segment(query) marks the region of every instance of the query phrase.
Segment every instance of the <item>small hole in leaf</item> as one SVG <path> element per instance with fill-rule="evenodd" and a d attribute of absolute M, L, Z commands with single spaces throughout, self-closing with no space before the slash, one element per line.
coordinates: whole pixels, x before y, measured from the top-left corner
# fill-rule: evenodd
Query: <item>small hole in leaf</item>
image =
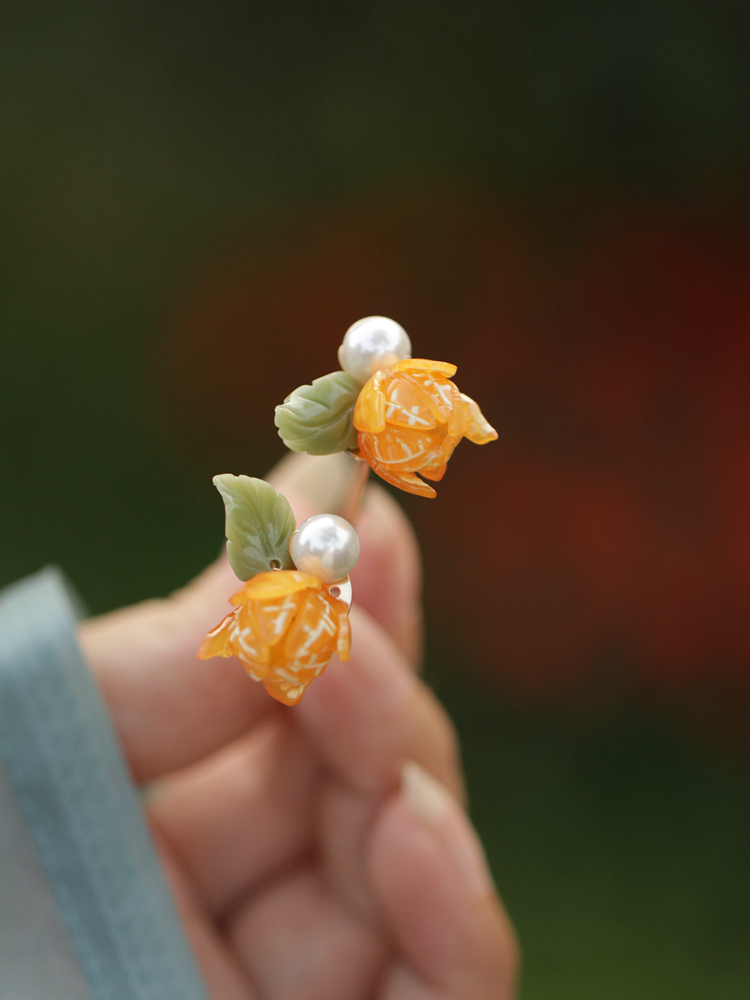
<path fill-rule="evenodd" d="M 281 561 L 278 559 L 272 559 L 270 562 L 270 566 L 272 570 L 281 570 Z"/>

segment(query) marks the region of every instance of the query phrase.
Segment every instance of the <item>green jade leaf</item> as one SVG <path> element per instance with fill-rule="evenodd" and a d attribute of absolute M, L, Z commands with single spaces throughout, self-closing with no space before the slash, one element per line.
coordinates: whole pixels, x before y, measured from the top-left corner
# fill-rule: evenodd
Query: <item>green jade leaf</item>
<path fill-rule="evenodd" d="M 357 448 L 357 433 L 352 421 L 355 404 L 362 387 L 360 383 L 346 372 L 337 371 L 317 379 L 310 385 L 304 385 L 294 390 L 275 411 L 275 422 L 281 438 L 289 449 L 296 452 L 306 452 L 311 455 L 325 455 Z"/>
<path fill-rule="evenodd" d="M 241 475 L 223 474 L 214 477 L 213 482 L 223 499 L 225 506 L 225 532 L 227 540 L 227 551 L 232 569 L 239 579 L 247 581 L 259 573 L 269 571 L 274 568 L 291 569 L 293 565 L 289 551 L 289 540 L 297 525 L 288 501 L 266 481 Z"/>

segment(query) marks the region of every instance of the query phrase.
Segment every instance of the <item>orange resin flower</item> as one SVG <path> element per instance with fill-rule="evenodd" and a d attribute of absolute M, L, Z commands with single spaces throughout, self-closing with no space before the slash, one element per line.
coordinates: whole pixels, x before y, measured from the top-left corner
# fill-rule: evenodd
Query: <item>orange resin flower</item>
<path fill-rule="evenodd" d="M 353 594 L 349 574 L 359 558 L 360 546 L 355 529 L 339 515 L 315 514 L 295 528 L 295 517 L 287 500 L 265 481 L 224 473 L 213 480 L 224 501 L 228 560 L 238 578 L 247 582 L 229 599 L 234 608 L 217 627 L 206 635 L 197 654 L 200 659 L 235 656 L 252 679 L 262 682 L 268 694 L 289 707 L 297 704 L 312 681 L 323 672 L 335 652 L 341 660 L 348 660 L 351 640 L 348 614 Z"/>
<path fill-rule="evenodd" d="M 360 453 L 379 476 L 401 489 L 424 497 L 436 497 L 436 491 L 416 474 L 433 481 L 441 480 L 452 452 L 464 435 L 476 444 L 484 444 L 497 438 L 497 433 L 486 420 L 475 402 L 460 392 L 450 378 L 456 371 L 456 366 L 446 363 L 420 359 L 407 359 L 375 374 L 362 388 L 354 409 L 353 422 L 357 432 Z"/>
<path fill-rule="evenodd" d="M 198 653 L 199 658 L 236 656 L 252 679 L 262 682 L 270 696 L 289 706 L 296 705 L 311 682 L 322 673 L 334 652 L 344 661 L 349 659 L 350 633 L 347 603 L 336 596 L 343 584 L 327 586 L 318 578 L 299 571 L 280 570 L 261 573 L 249 580 L 230 600 L 236 608 L 213 630 L 207 634 Z"/>
<path fill-rule="evenodd" d="M 461 393 L 450 379 L 456 371 L 454 364 L 411 358 L 411 342 L 405 330 L 396 322 L 383 316 L 370 316 L 357 321 L 347 331 L 337 354 L 342 368 L 295 390 L 276 409 L 275 422 L 282 440 L 291 450 L 320 456 L 346 450 L 366 460 L 376 474 L 402 490 L 426 497 L 436 497 L 436 491 L 416 474 L 438 482 L 457 443 L 465 436 L 478 445 L 497 439 L 497 435 L 474 401 Z"/>

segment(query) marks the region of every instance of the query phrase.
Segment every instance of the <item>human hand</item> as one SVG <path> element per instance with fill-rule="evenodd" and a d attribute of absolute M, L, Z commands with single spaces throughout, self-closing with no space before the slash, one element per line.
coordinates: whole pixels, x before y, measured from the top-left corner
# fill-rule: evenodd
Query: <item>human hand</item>
<path fill-rule="evenodd" d="M 150 601 L 82 624 L 81 641 L 106 702 L 135 781 L 149 785 L 148 816 L 180 916 L 213 1000 L 510 1000 L 514 993 L 516 950 L 514 934 L 493 887 L 480 844 L 461 806 L 464 793 L 454 732 L 446 713 L 414 671 L 420 646 L 418 554 L 411 530 L 399 507 L 380 488 L 372 486 L 357 526 L 363 550 L 353 577 L 352 648 L 349 664 L 333 661 L 293 710 L 275 703 L 233 660 L 201 661 L 195 655 L 204 633 L 224 615 L 237 581 L 224 557 L 182 591 L 164 601 Z M 317 510 L 300 490 L 316 461 L 301 457 L 283 466 L 273 484 L 291 501 L 298 523 Z"/>

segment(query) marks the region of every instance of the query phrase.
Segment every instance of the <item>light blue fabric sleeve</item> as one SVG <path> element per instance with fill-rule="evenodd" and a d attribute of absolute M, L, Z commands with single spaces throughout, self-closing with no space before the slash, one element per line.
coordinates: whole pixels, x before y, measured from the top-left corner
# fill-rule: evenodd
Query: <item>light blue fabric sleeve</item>
<path fill-rule="evenodd" d="M 56 570 L 48 569 L 0 593 L 0 746 L 5 772 L 49 886 L 36 887 L 40 901 L 49 887 L 88 986 L 80 1000 L 207 1000 L 204 988 L 186 942 L 145 824 L 138 794 L 131 782 L 100 697 L 76 643 L 74 611 L 64 580 Z M 48 947 L 39 939 L 39 962 L 62 950 L 49 939 Z M 3 937 L 0 925 L 0 967 L 19 958 L 3 953 Z M 14 913 L 6 898 L 0 914 Z M 52 928 L 56 919 L 49 918 L 38 926 Z M 16 846 L 19 857 L 28 846 Z M 14 840 L 5 838 L 6 852 Z M 21 836 L 14 826 L 16 842 Z"/>
<path fill-rule="evenodd" d="M 73 946 L 16 797 L 0 757 L 0 999 L 9 1000 L 93 1000 L 84 972 Z"/>

